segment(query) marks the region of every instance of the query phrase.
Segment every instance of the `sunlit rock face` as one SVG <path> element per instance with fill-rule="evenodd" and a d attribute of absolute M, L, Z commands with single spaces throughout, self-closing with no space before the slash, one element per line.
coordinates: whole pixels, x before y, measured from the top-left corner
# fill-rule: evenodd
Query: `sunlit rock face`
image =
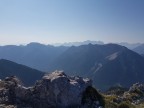
<path fill-rule="evenodd" d="M 63 107 L 70 106 L 74 105 L 77 106 L 81 105 L 82 94 L 87 87 L 92 85 L 92 81 L 88 79 L 86 79 L 79 77 L 70 77 L 68 76 L 63 72 L 56 71 L 52 73 L 44 76 L 42 80 L 36 83 L 35 87 L 34 85 L 35 91 L 39 91 L 39 96 L 40 100 L 47 100 L 47 104 L 48 102 L 50 105 Z"/>
<path fill-rule="evenodd" d="M 32 108 L 71 108 L 69 107 L 75 108 L 79 107 L 83 108 L 87 108 L 88 105 L 89 107 L 89 102 L 97 108 L 100 106 L 99 97 L 100 96 L 97 92 L 97 91 L 92 88 L 92 82 L 91 80 L 87 78 L 83 78 L 78 76 L 74 77 L 67 76 L 64 72 L 60 71 L 56 71 L 52 73 L 45 75 L 42 79 L 42 80 L 37 81 L 34 86 L 30 87 L 26 87 L 22 86 L 21 82 L 16 76 L 8 77 L 4 80 L 1 80 L 0 83 L 0 105 L 13 106 L 10 108 L 27 108 L 25 107 Z"/>

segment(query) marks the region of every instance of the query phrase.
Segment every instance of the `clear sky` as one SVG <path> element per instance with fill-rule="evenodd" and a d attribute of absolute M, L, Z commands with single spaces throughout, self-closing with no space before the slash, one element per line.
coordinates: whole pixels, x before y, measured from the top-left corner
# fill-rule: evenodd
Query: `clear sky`
<path fill-rule="evenodd" d="M 20 44 L 32 42 L 38 42 L 47 44 L 52 43 L 72 42 L 77 41 L 94 40 L 99 41 L 104 41 L 105 43 L 110 42 L 125 42 L 134 43 L 139 42 L 144 43 L 144 0 L 0 0 L 0 45 L 7 44 Z"/>

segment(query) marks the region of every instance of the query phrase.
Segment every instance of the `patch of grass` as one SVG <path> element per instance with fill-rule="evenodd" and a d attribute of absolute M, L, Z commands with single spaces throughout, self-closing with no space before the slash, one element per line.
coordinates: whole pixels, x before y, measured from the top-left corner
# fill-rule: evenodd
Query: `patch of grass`
<path fill-rule="evenodd" d="M 139 105 L 136 105 L 136 108 L 144 108 L 144 103 L 143 103 Z"/>
<path fill-rule="evenodd" d="M 119 108 L 135 108 L 135 106 L 128 102 L 123 102 L 119 104 L 118 107 Z"/>

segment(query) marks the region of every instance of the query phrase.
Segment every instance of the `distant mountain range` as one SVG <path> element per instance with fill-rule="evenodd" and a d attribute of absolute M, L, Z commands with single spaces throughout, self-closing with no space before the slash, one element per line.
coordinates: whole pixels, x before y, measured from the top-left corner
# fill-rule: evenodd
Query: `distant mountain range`
<path fill-rule="evenodd" d="M 141 43 L 133 43 L 121 42 L 122 43 L 117 43 L 115 44 L 119 44 L 119 45 L 127 47 L 127 48 L 132 50 L 133 49 L 143 44 Z"/>
<path fill-rule="evenodd" d="M 133 49 L 133 51 L 134 51 L 142 55 L 144 55 L 144 44 L 141 45 Z"/>
<path fill-rule="evenodd" d="M 97 44 L 102 45 L 105 43 L 101 41 L 94 41 L 86 40 L 88 41 L 78 42 L 73 42 L 61 43 L 52 44 L 55 46 L 70 46 L 68 47 L 73 46 L 77 46 L 91 44 Z M 133 49 L 143 44 L 139 43 L 129 43 L 125 42 L 121 42 L 119 43 L 115 43 L 113 44 L 118 44 L 122 46 L 124 46 L 130 49 Z"/>
<path fill-rule="evenodd" d="M 61 44 L 61 46 L 43 45 L 45 44 L 35 43 L 31 43 L 24 46 L 25 45 L 15 46 L 17 45 L 12 45 L 0 46 L 0 59 L 5 59 L 28 66 L 42 71 L 49 71 L 49 68 L 48 68 L 50 64 L 68 49 L 72 46 L 70 45 L 77 46 L 84 45 L 88 45 L 89 43 L 93 44 L 104 45 L 104 43 L 100 41 L 85 41 L 83 42 L 76 42 Z M 130 49 L 132 49 L 141 44 L 132 44 L 126 43 L 122 42 L 124 43 L 117 43 L 123 46 L 125 46 L 129 48 Z M 67 46 L 62 46 L 62 45 L 66 45 Z"/>
<path fill-rule="evenodd" d="M 105 89 L 113 85 L 121 85 L 127 87 L 136 82 L 144 82 L 144 77 L 143 79 L 144 73 L 144 58 L 138 54 L 132 51 L 125 47 L 118 45 L 114 44 L 98 45 L 94 45 L 90 44 L 88 45 L 84 45 L 77 47 L 74 46 L 65 51 L 57 60 L 52 63 L 51 67 L 53 70 L 56 69 L 60 70 L 61 69 L 66 71 L 70 73 L 67 73 L 73 75 L 78 75 L 92 78 L 94 82 L 93 82 L 98 88 Z"/>
<path fill-rule="evenodd" d="M 74 42 L 60 43 L 56 43 L 52 45 L 57 46 L 70 46 L 68 47 L 72 46 L 76 46 L 85 45 L 92 43 L 90 44 L 100 44 L 101 45 L 105 43 L 101 41 L 94 41 L 86 40 L 88 41 L 78 42 Z"/>
<path fill-rule="evenodd" d="M 38 43 L 31 43 L 25 46 L 8 45 L 6 46 L 0 46 L 0 59 L 5 59 L 13 61 L 17 63 L 18 63 L 34 68 L 42 71 L 46 71 L 48 70 L 48 66 L 51 62 L 52 61 L 66 50 L 69 47 L 62 46 L 56 47 L 49 45 L 45 45 Z"/>
<path fill-rule="evenodd" d="M 78 75 L 80 76 L 92 78 L 95 85 L 97 87 L 101 89 L 106 89 L 114 85 L 121 85 L 127 87 L 134 83 L 139 82 L 143 83 L 144 81 L 144 57 L 143 57 L 137 53 L 123 46 L 115 44 L 89 44 L 77 46 L 57 46 L 57 47 L 49 45 L 45 45 L 37 43 L 31 43 L 25 46 L 13 46 L 15 45 L 1 46 L 0 49 L 0 58 L 10 60 L 20 64 L 22 64 L 42 71 L 49 72 L 53 71 L 57 69 L 60 70 L 64 70 L 70 75 Z M 30 71 L 23 71 L 24 69 L 18 71 L 24 73 L 19 75 L 17 70 L 12 72 L 17 72 L 10 74 L 11 75 L 17 74 L 21 77 L 25 75 L 25 73 L 29 76 L 29 80 L 34 75 L 34 73 L 37 73 L 37 78 L 41 77 L 44 74 L 39 71 L 35 72 L 31 73 L 33 74 L 27 74 Z M 4 75 L 4 72 L 0 77 L 9 75 L 9 74 Z M 10 63 L 7 68 L 9 69 Z M 12 66 L 10 70 L 13 70 Z M 13 69 L 15 69 L 19 66 L 14 66 L 17 67 Z M 24 79 L 27 78 L 25 76 Z M 31 82 L 29 81 L 25 83 Z M 1 71 L 3 68 L 0 71 L 2 72 L 4 71 Z"/>
<path fill-rule="evenodd" d="M 42 78 L 42 77 L 45 73 L 42 72 L 28 67 L 20 64 L 18 64 L 8 60 L 0 59 L 0 79 L 2 79 L 6 77 L 12 76 L 16 76 L 21 79 L 23 84 L 27 86 L 33 85 L 37 79 L 38 80 Z"/>

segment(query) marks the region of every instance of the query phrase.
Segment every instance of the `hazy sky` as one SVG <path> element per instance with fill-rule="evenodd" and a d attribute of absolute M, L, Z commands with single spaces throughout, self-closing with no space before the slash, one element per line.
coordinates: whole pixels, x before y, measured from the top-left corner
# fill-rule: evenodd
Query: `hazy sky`
<path fill-rule="evenodd" d="M 144 0 L 0 0 L 0 45 L 7 44 L 16 44 L 33 42 L 50 43 L 72 42 L 75 41 L 96 40 L 96 41 L 100 40 L 106 42 L 128 42 L 132 43 L 139 42 L 144 42 Z"/>

